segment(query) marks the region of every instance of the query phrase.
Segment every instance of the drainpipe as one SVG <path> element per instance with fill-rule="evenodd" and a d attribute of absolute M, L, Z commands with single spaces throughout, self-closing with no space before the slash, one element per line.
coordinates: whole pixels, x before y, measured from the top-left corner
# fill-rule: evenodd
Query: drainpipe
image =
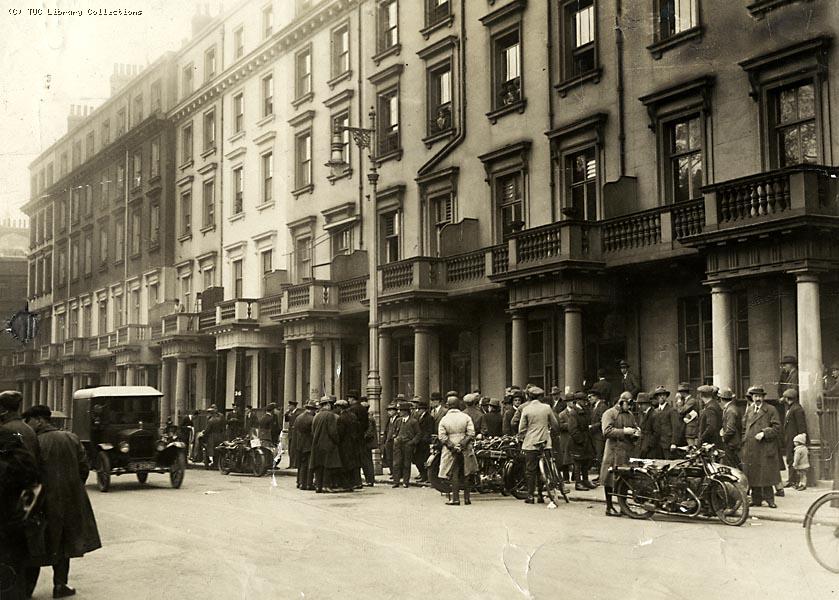
<path fill-rule="evenodd" d="M 459 64 L 460 69 L 459 102 L 459 126 L 456 136 L 451 140 L 418 169 L 417 175 L 422 176 L 432 171 L 436 165 L 462 143 L 466 136 L 466 106 L 467 102 L 466 89 L 466 44 L 467 40 L 466 29 L 466 0 L 461 0 Z"/>
<path fill-rule="evenodd" d="M 358 127 L 363 127 L 364 112 L 363 111 L 364 104 L 362 68 L 363 64 L 362 39 L 362 4 L 360 1 L 357 8 L 357 80 L 358 96 L 357 109 Z M 364 236 L 363 217 L 364 201 L 363 149 L 358 147 L 358 195 L 357 206 L 359 218 L 358 221 L 359 248 L 364 248 Z M 374 146 L 378 141 L 371 137 L 370 144 L 370 155 L 375 156 L 376 154 Z M 373 214 L 375 214 L 375 207 L 373 207 Z"/>
<path fill-rule="evenodd" d="M 553 2 L 549 1 L 545 3 L 547 8 L 546 22 L 548 27 L 546 48 L 547 54 L 547 83 L 548 105 L 548 131 L 552 130 L 554 126 L 554 103 L 552 77 L 553 73 L 552 36 L 552 8 Z M 549 144 L 549 190 L 551 222 L 556 222 L 556 175 L 552 148 L 552 144 Z"/>
<path fill-rule="evenodd" d="M 625 132 L 625 107 L 624 88 L 623 35 L 621 27 L 622 5 L 622 0 L 616 0 L 615 35 L 617 66 L 616 91 L 618 98 L 618 131 L 619 153 L 619 177 L 623 177 L 625 173 L 626 147 Z"/>

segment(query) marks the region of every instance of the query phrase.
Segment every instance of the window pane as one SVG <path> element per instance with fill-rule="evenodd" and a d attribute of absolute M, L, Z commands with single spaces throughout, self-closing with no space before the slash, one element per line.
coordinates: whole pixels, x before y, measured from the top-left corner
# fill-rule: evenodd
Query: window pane
<path fill-rule="evenodd" d="M 800 144 L 802 153 L 800 161 L 806 163 L 813 163 L 817 162 L 816 135 L 815 124 L 813 121 L 802 125 L 800 129 L 799 136 Z"/>
<path fill-rule="evenodd" d="M 797 88 L 798 94 L 798 118 L 810 118 L 815 116 L 815 105 L 814 88 L 813 84 L 806 84 Z"/>
<path fill-rule="evenodd" d="M 784 166 L 798 163 L 800 154 L 799 139 L 799 133 L 797 128 L 792 128 L 781 131 L 782 161 Z"/>
<path fill-rule="evenodd" d="M 592 4 L 575 12 L 574 16 L 575 36 L 575 47 L 579 48 L 593 41 L 594 39 L 594 10 Z"/>
<path fill-rule="evenodd" d="M 703 184 L 701 154 L 697 152 L 691 155 L 689 159 L 690 163 L 689 169 L 690 171 L 690 190 L 689 194 L 691 199 L 695 199 L 700 197 L 701 193 L 700 189 Z"/>
<path fill-rule="evenodd" d="M 678 153 L 686 151 L 689 147 L 689 123 L 684 121 L 683 122 L 679 122 L 674 125 L 674 131 L 673 135 L 674 143 L 673 145 L 674 151 Z"/>
<path fill-rule="evenodd" d="M 787 89 L 781 91 L 779 95 L 779 106 L 780 122 L 782 123 L 791 121 L 796 119 L 797 115 L 796 104 L 796 89 Z"/>

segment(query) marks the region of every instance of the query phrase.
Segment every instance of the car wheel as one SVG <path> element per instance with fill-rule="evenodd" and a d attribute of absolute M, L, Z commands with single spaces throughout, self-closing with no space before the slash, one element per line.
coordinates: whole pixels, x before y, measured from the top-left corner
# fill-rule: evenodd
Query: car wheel
<path fill-rule="evenodd" d="M 97 484 L 100 492 L 106 492 L 109 490 L 111 478 L 110 474 L 111 466 L 111 462 L 109 456 L 104 452 L 100 452 L 98 455 Z"/>
<path fill-rule="evenodd" d="M 146 484 L 148 477 L 148 472 L 144 471 L 141 471 L 136 473 L 137 480 L 142 484 Z"/>
<path fill-rule="evenodd" d="M 170 480 L 171 486 L 175 489 L 180 488 L 183 482 L 186 468 L 186 459 L 183 452 L 179 452 L 177 457 L 170 468 Z"/>

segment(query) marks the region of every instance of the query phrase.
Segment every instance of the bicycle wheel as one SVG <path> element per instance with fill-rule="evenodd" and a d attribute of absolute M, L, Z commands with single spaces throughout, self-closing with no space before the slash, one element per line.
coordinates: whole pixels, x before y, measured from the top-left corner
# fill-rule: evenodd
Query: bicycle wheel
<path fill-rule="evenodd" d="M 804 519 L 804 525 L 808 547 L 815 560 L 824 568 L 834 573 L 839 573 L 839 492 L 831 492 L 822 496 L 813 503 Z"/>
<path fill-rule="evenodd" d="M 541 478 L 546 492 L 553 503 L 558 506 L 560 501 L 560 494 L 564 499 L 567 504 L 569 501 L 562 486 L 563 484 L 556 472 L 555 467 L 549 463 L 549 459 L 543 456 L 539 460 L 539 469 Z"/>
<path fill-rule="evenodd" d="M 749 504 L 747 496 L 742 488 L 730 482 L 715 481 L 711 484 L 710 495 L 710 503 L 713 510 L 716 515 L 724 524 L 732 526 L 740 526 L 748 520 L 749 512 Z"/>

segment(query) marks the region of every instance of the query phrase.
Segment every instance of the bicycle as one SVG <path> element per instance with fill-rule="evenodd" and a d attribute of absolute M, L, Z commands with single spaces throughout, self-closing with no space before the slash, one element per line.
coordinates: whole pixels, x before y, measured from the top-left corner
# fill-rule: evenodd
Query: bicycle
<path fill-rule="evenodd" d="M 559 474 L 552 454 L 552 450 L 546 447 L 546 442 L 537 442 L 535 445 L 540 454 L 538 461 L 540 479 L 544 488 L 554 505 L 559 505 L 559 496 L 561 495 L 565 502 L 569 504 L 569 500 L 563 479 Z"/>
<path fill-rule="evenodd" d="M 839 573 L 839 491 L 831 491 L 819 497 L 809 508 L 804 518 L 803 525 L 809 549 L 814 558 L 823 568 L 834 573 Z"/>

